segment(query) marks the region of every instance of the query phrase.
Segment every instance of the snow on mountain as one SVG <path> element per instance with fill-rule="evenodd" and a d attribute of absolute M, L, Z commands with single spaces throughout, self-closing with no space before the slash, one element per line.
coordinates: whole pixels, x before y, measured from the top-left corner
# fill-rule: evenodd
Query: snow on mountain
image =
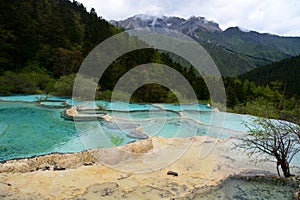
<path fill-rule="evenodd" d="M 171 17 L 163 16 L 155 16 L 139 14 L 124 20 L 120 21 L 109 21 L 114 25 L 118 25 L 122 27 L 127 30 L 130 29 L 137 28 L 152 27 L 169 28 L 183 33 L 188 34 L 192 33 L 196 31 L 213 32 L 222 32 L 218 24 L 212 21 L 209 21 L 203 17 L 197 17 L 193 16 L 188 19 L 187 20 L 182 18 L 170 16 Z"/>
<path fill-rule="evenodd" d="M 245 28 L 241 27 L 238 26 L 238 29 L 243 32 L 247 33 L 251 31 Z"/>

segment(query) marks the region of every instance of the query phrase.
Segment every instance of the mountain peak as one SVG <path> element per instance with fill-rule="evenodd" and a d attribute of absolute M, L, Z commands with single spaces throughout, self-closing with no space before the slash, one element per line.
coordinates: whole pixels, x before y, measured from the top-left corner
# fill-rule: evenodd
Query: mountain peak
<path fill-rule="evenodd" d="M 138 15 L 134 15 L 132 18 L 136 20 L 138 19 L 146 21 L 150 20 L 154 20 L 154 18 L 161 18 L 165 16 L 157 16 L 159 15 L 155 16 L 157 15 L 142 14 L 136 14 Z"/>
<path fill-rule="evenodd" d="M 199 21 L 205 24 L 211 23 L 215 23 L 216 25 L 216 23 L 212 21 L 208 21 L 205 17 L 197 16 L 199 17 L 193 16 L 192 16 L 187 20 L 194 21 Z"/>
<path fill-rule="evenodd" d="M 117 21 L 111 21 L 111 23 L 115 25 L 117 24 L 121 26 L 127 30 L 130 29 L 136 28 L 153 27 L 168 28 L 187 34 L 189 34 L 196 31 L 213 32 L 222 32 L 222 30 L 220 29 L 218 24 L 212 21 L 208 21 L 206 18 L 199 16 L 198 17 L 194 16 L 191 17 L 187 19 L 188 20 L 182 18 L 171 16 L 167 16 L 157 15 L 139 14 L 124 20 L 116 22 Z"/>

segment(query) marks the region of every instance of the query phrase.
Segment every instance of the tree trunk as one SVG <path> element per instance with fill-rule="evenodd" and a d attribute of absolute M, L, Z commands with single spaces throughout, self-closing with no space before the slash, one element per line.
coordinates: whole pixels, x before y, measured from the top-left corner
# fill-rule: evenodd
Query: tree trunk
<path fill-rule="evenodd" d="M 291 176 L 289 167 L 289 163 L 284 160 L 285 161 L 280 161 L 280 165 L 284 175 L 285 178 L 286 176 L 286 178 Z"/>
<path fill-rule="evenodd" d="M 281 177 L 279 169 L 280 164 L 277 160 L 277 172 L 279 177 Z"/>

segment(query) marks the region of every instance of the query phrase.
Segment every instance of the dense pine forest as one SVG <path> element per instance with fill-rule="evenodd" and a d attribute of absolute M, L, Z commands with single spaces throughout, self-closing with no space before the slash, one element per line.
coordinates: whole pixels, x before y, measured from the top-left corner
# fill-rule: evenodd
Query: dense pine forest
<path fill-rule="evenodd" d="M 29 0 L 24 1 L 19 0 L 1 1 L 0 11 L 1 15 L 0 37 L 1 37 L 0 63 L 1 83 L 0 94 L 29 93 L 46 93 L 55 92 L 56 84 L 59 78 L 76 72 L 84 58 L 89 52 L 93 48 L 99 43 L 107 38 L 120 31 L 115 28 L 102 18 L 98 17 L 94 9 L 87 13 L 85 6 L 75 1 L 71 2 L 64 0 L 43 0 L 39 1 Z"/>
<path fill-rule="evenodd" d="M 227 105 L 236 112 L 247 113 L 255 115 L 270 115 L 275 118 L 287 119 L 299 123 L 300 121 L 300 104 L 299 100 L 300 94 L 300 56 L 295 56 L 278 62 L 257 68 L 251 71 L 241 75 L 237 78 L 225 79 L 227 94 Z"/>
<path fill-rule="evenodd" d="M 124 30 L 114 27 L 96 13 L 94 9 L 88 11 L 82 4 L 75 1 L 61 0 L 12 0 L 10 1 L 1 1 L 0 10 L 0 95 L 23 94 L 33 94 L 40 93 L 64 96 L 71 96 L 74 78 L 82 62 L 89 52 L 102 41 Z M 257 115 L 270 115 L 275 118 L 283 118 L 298 122 L 300 118 L 299 100 L 300 96 L 299 71 L 300 57 L 296 56 L 288 59 L 261 67 L 235 78 L 224 78 L 227 95 L 227 106 L 232 112 L 247 113 Z M 111 92 L 118 79 L 129 70 L 139 65 L 147 63 L 160 63 L 172 67 L 185 76 L 194 89 L 199 101 L 209 102 L 209 93 L 202 78 L 195 71 L 192 67 L 183 66 L 171 59 L 172 56 L 150 48 L 128 53 L 122 56 L 111 65 L 99 82 L 99 91 L 97 91 L 97 98 L 109 100 L 111 96 Z M 137 102 L 165 102 L 174 103 L 178 101 L 173 93 L 167 88 L 160 85 L 150 84 L 139 88 L 132 96 L 131 100 Z M 228 65 L 234 63 L 230 61 Z"/>
<path fill-rule="evenodd" d="M 299 98 L 300 96 L 300 89 L 299 85 L 300 75 L 300 56 L 295 56 L 278 62 L 274 62 L 273 64 L 266 65 L 239 76 L 240 80 L 247 80 L 252 81 L 258 85 L 267 85 L 273 82 L 280 80 L 281 84 L 284 89 L 284 93 L 289 97 L 294 97 L 292 96 Z"/>

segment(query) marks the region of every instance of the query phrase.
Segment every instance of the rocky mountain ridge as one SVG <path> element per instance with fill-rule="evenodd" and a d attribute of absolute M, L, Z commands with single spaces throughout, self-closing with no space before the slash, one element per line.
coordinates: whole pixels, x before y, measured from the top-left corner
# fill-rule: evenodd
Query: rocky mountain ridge
<path fill-rule="evenodd" d="M 210 21 L 203 17 L 197 17 L 193 16 L 187 19 L 173 16 L 155 16 L 139 14 L 124 20 L 118 21 L 110 21 L 114 26 L 121 27 L 126 30 L 136 28 L 155 27 L 172 29 L 178 31 L 191 37 L 200 43 L 210 54 L 215 61 L 220 70 L 224 76 L 234 76 L 241 74 L 257 67 L 298 55 L 300 54 L 300 37 L 284 37 L 266 33 L 260 33 L 239 27 L 230 27 L 223 31 L 216 22 Z"/>
<path fill-rule="evenodd" d="M 166 16 L 156 16 L 139 14 L 124 20 L 120 21 L 113 21 L 115 20 L 110 21 L 110 23 L 116 26 L 120 26 L 127 30 L 129 29 L 138 28 L 151 27 L 168 28 L 181 32 L 185 34 L 191 34 L 196 31 L 218 32 L 222 32 L 222 31 L 217 23 L 213 21 L 208 21 L 206 18 L 202 17 L 197 17 L 193 16 L 188 19 L 181 18 L 173 16 L 168 17 Z"/>

